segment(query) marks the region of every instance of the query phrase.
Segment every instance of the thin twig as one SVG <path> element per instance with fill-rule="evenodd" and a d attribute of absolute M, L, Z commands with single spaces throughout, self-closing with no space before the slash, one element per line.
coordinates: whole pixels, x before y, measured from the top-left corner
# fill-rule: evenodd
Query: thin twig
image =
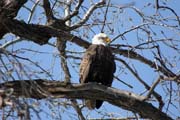
<path fill-rule="evenodd" d="M 149 90 L 148 94 L 147 94 L 145 99 L 146 99 L 150 98 L 151 94 L 152 94 L 155 88 L 161 80 L 162 79 L 161 75 L 154 83 Z"/>
<path fill-rule="evenodd" d="M 78 2 L 76 6 L 71 14 L 66 16 L 63 20 L 65 21 L 69 20 L 73 17 L 77 15 L 79 12 L 79 10 L 81 6 L 84 1 L 85 0 L 78 0 Z"/>
<path fill-rule="evenodd" d="M 156 10 L 161 9 L 165 9 L 170 10 L 176 17 L 179 25 L 180 27 L 180 19 L 176 12 L 171 8 L 166 6 L 163 6 L 159 5 L 159 0 L 156 0 L 155 2 Z"/>
<path fill-rule="evenodd" d="M 120 82 L 124 84 L 130 88 L 133 88 L 133 86 L 127 83 L 122 80 L 121 81 L 118 77 L 114 76 L 115 80 L 116 79 Z"/>
<path fill-rule="evenodd" d="M 127 30 L 124 32 L 118 35 L 112 39 L 111 44 L 113 42 L 120 37 L 127 33 L 137 29 L 145 25 L 151 24 L 149 22 L 147 23 L 143 23 L 134 27 L 133 27 L 128 30 Z"/>
<path fill-rule="evenodd" d="M 17 39 L 10 41 L 7 42 L 1 46 L 0 47 L 1 48 L 5 48 L 9 47 L 9 46 L 19 42 L 23 41 L 24 39 L 17 37 Z"/>
<path fill-rule="evenodd" d="M 104 16 L 103 27 L 102 25 L 101 33 L 103 33 L 104 32 L 104 28 L 106 24 L 107 15 L 109 6 L 110 4 L 110 0 L 108 0 L 108 4 L 106 8 L 106 10 Z"/>
<path fill-rule="evenodd" d="M 78 105 L 77 101 L 73 99 L 71 99 L 72 104 L 76 111 L 77 111 L 78 115 L 80 118 L 80 120 L 86 120 L 85 117 L 84 117 L 80 107 Z"/>
<path fill-rule="evenodd" d="M 37 0 L 33 6 L 32 7 L 30 11 L 29 18 L 28 16 L 27 23 L 30 23 L 31 20 L 34 12 L 36 8 L 40 1 L 41 0 Z"/>

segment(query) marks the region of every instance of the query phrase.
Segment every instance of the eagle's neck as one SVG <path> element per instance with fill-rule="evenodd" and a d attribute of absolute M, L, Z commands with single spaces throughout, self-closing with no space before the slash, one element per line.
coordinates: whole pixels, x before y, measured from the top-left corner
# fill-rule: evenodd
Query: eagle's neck
<path fill-rule="evenodd" d="M 92 44 L 99 45 L 107 46 L 107 44 L 100 40 L 94 40 L 93 39 Z"/>

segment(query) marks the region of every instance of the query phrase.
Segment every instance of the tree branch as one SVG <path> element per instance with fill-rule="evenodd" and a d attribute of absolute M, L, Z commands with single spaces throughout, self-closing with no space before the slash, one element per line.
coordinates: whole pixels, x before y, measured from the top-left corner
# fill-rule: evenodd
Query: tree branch
<path fill-rule="evenodd" d="M 10 0 L 12 1 L 6 0 L 1 0 L 0 3 L 0 40 L 8 31 L 3 25 L 1 21 L 1 19 L 2 19 L 6 17 L 11 18 L 11 19 L 15 17 L 17 14 L 19 10 L 27 1 L 28 0 L 19 0 L 21 1 L 17 0 Z"/>
<path fill-rule="evenodd" d="M 176 74 L 175 74 L 170 70 L 166 68 L 165 68 L 162 66 L 158 65 L 154 62 L 150 60 L 149 60 L 146 58 L 137 53 L 132 50 L 121 49 L 113 48 L 112 47 L 113 52 L 117 54 L 123 55 L 125 57 L 134 59 L 139 61 L 151 67 L 151 68 L 155 68 L 154 69 L 159 71 L 165 75 L 166 76 L 176 76 Z M 179 83 L 180 81 L 175 81 Z"/>
<path fill-rule="evenodd" d="M 63 20 L 66 21 L 70 20 L 71 18 L 75 16 L 79 13 L 79 9 L 84 1 L 85 0 L 78 0 L 78 2 L 72 13 L 64 18 Z"/>
<path fill-rule="evenodd" d="M 49 39 L 52 37 L 59 37 L 63 39 L 67 40 L 87 49 L 90 44 L 90 43 L 80 38 L 60 29 L 56 29 L 52 27 L 48 26 L 39 25 L 31 24 L 26 24 L 26 23 L 15 20 L 12 20 L 7 18 L 2 20 L 1 19 L 2 24 L 11 32 L 23 38 L 25 38 L 41 45 L 46 44 L 47 44 Z M 117 54 L 123 55 L 123 56 L 137 60 L 159 71 L 168 77 L 174 77 L 177 75 L 170 70 L 162 66 L 158 65 L 154 62 L 144 57 L 137 53 L 132 50 L 120 49 L 116 48 L 112 48 L 113 52 Z M 175 82 L 179 83 L 180 81 L 178 80 Z M 1 30 L 0 32 L 1 34 Z"/>
<path fill-rule="evenodd" d="M 45 11 L 46 16 L 48 23 L 52 20 L 53 20 L 54 16 L 50 6 L 50 4 L 49 0 L 43 0 L 43 7 Z"/>
<path fill-rule="evenodd" d="M 66 39 L 79 45 L 86 48 L 90 45 L 89 43 L 76 36 L 69 34 L 69 32 L 64 31 L 60 29 L 56 29 L 50 26 L 39 25 L 31 24 L 27 24 L 24 22 L 16 20 L 13 20 L 7 18 L 0 21 L 3 25 L 4 27 L 8 29 L 8 32 L 10 32 L 16 35 L 29 40 L 41 45 L 46 44 L 47 44 L 49 39 L 52 37 L 58 37 Z"/>
<path fill-rule="evenodd" d="M 48 97 L 57 98 L 65 98 L 70 99 L 68 98 L 75 99 L 97 99 L 106 101 L 112 104 L 127 110 L 137 113 L 143 118 L 149 118 L 155 120 L 172 120 L 172 118 L 171 118 L 161 111 L 160 111 L 155 107 L 151 104 L 143 101 L 144 97 L 142 96 L 137 95 L 131 92 L 116 89 L 93 83 L 81 84 L 76 84 L 68 85 L 62 82 L 56 81 L 51 81 L 39 79 L 35 79 L 37 80 L 28 80 L 14 81 L 3 83 L 0 84 L 0 88 L 3 89 L 12 89 L 14 90 L 12 94 L 10 95 L 17 97 L 21 97 L 39 99 L 43 99 Z"/>
<path fill-rule="evenodd" d="M 92 6 L 91 6 L 84 16 L 79 22 L 75 24 L 71 27 L 69 28 L 72 30 L 77 28 L 81 26 L 88 20 L 89 20 L 90 15 L 91 15 L 96 8 L 100 6 L 105 4 L 106 3 L 105 0 L 100 0 L 100 1 L 96 3 Z"/>
<path fill-rule="evenodd" d="M 70 80 L 71 76 L 67 62 L 66 47 L 67 40 L 60 37 L 58 37 L 56 43 L 57 48 L 59 52 L 61 61 L 61 66 L 63 70 L 65 77 L 65 81 L 66 83 L 70 83 Z M 64 15 L 65 17 L 69 15 L 70 13 L 71 3 L 70 5 L 70 0 L 66 0 L 67 4 L 63 7 L 65 7 Z M 70 26 L 71 22 L 70 20 L 65 23 L 67 26 Z M 69 33 L 70 35 L 70 32 Z"/>

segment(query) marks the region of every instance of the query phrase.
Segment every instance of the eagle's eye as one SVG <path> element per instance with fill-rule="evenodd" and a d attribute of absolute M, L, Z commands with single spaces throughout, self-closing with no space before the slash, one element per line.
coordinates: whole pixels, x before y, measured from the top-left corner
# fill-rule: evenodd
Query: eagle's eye
<path fill-rule="evenodd" d="M 100 40 L 102 40 L 107 43 L 111 43 L 109 42 L 111 41 L 109 37 L 106 37 L 102 36 L 104 37 L 101 36 L 97 38 Z"/>

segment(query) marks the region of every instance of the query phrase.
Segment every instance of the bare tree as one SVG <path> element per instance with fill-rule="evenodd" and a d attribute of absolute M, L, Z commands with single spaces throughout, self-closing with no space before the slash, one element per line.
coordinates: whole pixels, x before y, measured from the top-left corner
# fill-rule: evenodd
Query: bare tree
<path fill-rule="evenodd" d="M 180 76 L 179 71 L 180 66 L 179 61 L 180 46 L 180 41 L 179 37 L 180 33 L 180 20 L 178 12 L 179 8 L 173 6 L 179 0 L 169 1 L 161 1 L 155 0 L 150 2 L 140 1 L 125 3 L 120 1 L 110 0 L 44 0 L 1 0 L 0 3 L 0 103 L 2 119 L 43 119 L 45 117 L 51 119 L 62 119 L 66 118 L 73 119 L 104 118 L 135 119 L 146 118 L 156 120 L 170 120 L 179 118 L 180 111 L 179 102 L 180 102 L 179 91 Z M 114 78 L 113 88 L 93 83 L 83 84 L 79 84 L 79 65 L 83 54 L 85 50 L 91 43 L 91 37 L 100 32 L 106 32 L 112 39 L 110 46 L 115 55 L 117 69 Z M 98 110 L 89 111 L 84 105 L 82 99 L 95 99 L 104 100 L 112 105 L 106 103 Z M 115 106 L 119 107 L 118 111 L 114 112 Z M 127 112 L 121 115 L 121 111 Z"/>

